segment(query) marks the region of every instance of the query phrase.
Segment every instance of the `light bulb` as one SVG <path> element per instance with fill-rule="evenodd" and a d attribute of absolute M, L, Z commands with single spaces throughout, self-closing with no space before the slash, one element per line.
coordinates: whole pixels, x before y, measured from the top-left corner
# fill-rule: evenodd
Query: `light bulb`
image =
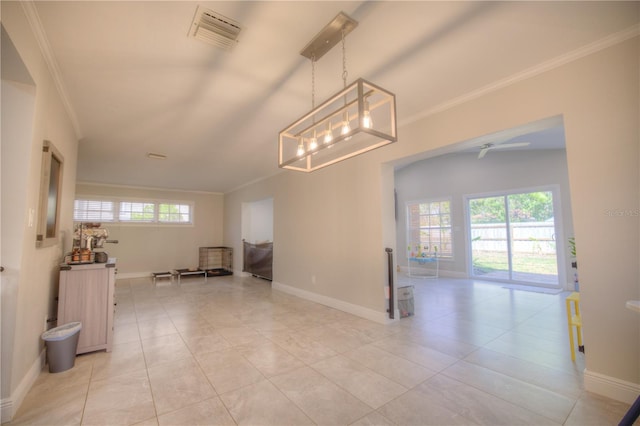
<path fill-rule="evenodd" d="M 317 149 L 318 145 L 317 141 L 316 132 L 314 128 L 313 136 L 310 140 L 309 145 L 309 149 L 310 151 L 314 151 Z"/>
<path fill-rule="evenodd" d="M 304 156 L 305 152 L 304 146 L 303 143 L 302 138 L 300 138 L 299 143 L 297 149 L 297 156 L 300 157 Z"/>
<path fill-rule="evenodd" d="M 370 128 L 369 129 L 373 127 L 373 123 L 370 112 L 369 105 L 368 101 L 364 101 L 364 108 L 362 122 L 363 127 L 368 128 Z"/>
<path fill-rule="evenodd" d="M 342 122 L 341 134 L 344 135 L 350 132 L 351 130 L 349 123 L 349 118 L 348 113 L 349 112 L 345 111 L 343 123 Z"/>
<path fill-rule="evenodd" d="M 324 138 L 324 144 L 331 144 L 331 143 L 333 140 L 332 126 L 331 122 L 327 122 L 327 127 Z"/>

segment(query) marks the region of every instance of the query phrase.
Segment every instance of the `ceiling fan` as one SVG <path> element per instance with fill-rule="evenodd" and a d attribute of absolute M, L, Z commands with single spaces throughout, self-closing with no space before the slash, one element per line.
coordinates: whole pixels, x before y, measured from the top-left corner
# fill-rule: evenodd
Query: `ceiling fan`
<path fill-rule="evenodd" d="M 486 143 L 480 146 L 480 151 L 477 159 L 482 159 L 486 155 L 488 151 L 495 149 L 503 149 L 510 148 L 523 147 L 531 144 L 528 142 L 515 142 L 517 143 L 500 144 Z"/>

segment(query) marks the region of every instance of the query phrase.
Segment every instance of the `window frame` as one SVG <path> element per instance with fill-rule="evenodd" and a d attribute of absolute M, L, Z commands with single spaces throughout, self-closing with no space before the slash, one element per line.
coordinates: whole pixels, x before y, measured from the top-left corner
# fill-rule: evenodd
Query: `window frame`
<path fill-rule="evenodd" d="M 102 197 L 79 196 L 74 199 L 73 216 L 74 222 L 116 222 L 117 208 L 116 209 L 117 201 Z M 78 202 L 91 203 L 99 203 L 103 204 L 108 203 L 112 204 L 110 210 L 99 208 L 101 209 L 82 209 L 76 208 Z M 76 212 L 98 212 L 98 217 L 92 217 L 76 218 Z M 104 213 L 110 214 L 113 219 L 106 219 L 102 217 Z"/>
<path fill-rule="evenodd" d="M 438 247 L 437 256 L 439 260 L 451 261 L 455 259 L 455 248 L 453 230 L 453 203 L 451 197 L 439 197 L 435 198 L 423 199 L 407 201 L 405 205 L 406 213 L 406 233 L 407 257 L 411 257 L 412 247 L 415 243 L 412 238 L 412 233 L 416 230 L 421 233 L 423 229 L 428 229 L 428 232 L 436 231 L 440 233 L 439 243 L 435 244 L 432 243 L 433 239 L 429 235 L 429 247 L 428 254 L 433 255 L 434 253 L 432 246 Z M 444 202 L 448 203 L 448 226 L 424 226 L 420 225 L 416 228 L 412 226 L 412 218 L 411 207 L 423 204 L 441 203 Z M 441 243 L 443 234 L 448 228 L 448 239 L 447 243 L 451 248 L 443 252 Z M 435 214 L 430 213 L 425 216 L 435 216 Z M 437 215 L 442 218 L 443 214 L 439 212 Z M 420 241 L 421 246 L 424 243 Z M 425 215 L 419 214 L 420 217 Z M 418 223 L 421 223 L 418 218 Z"/>
<path fill-rule="evenodd" d="M 155 199 L 132 197 L 99 196 L 78 194 L 74 200 L 74 222 L 101 222 L 121 225 L 126 226 L 163 226 L 168 227 L 175 226 L 182 227 L 195 225 L 195 201 L 191 200 Z M 113 220 L 103 219 L 84 219 L 76 217 L 76 211 L 82 211 L 75 208 L 77 201 L 112 202 L 113 209 L 112 212 Z M 153 205 L 153 215 L 149 218 L 140 220 L 132 219 L 122 219 L 121 214 L 126 212 L 122 208 L 122 203 Z M 169 221 L 160 219 L 160 205 L 188 206 L 188 221 Z"/>

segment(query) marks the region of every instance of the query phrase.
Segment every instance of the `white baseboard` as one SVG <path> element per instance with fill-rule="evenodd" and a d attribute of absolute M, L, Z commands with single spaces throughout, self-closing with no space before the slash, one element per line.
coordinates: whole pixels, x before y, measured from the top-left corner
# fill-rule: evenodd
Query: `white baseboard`
<path fill-rule="evenodd" d="M 631 404 L 637 399 L 640 394 L 640 384 L 633 383 L 598 373 L 592 372 L 585 369 L 584 372 L 584 385 L 586 390 L 615 400 Z"/>
<path fill-rule="evenodd" d="M 13 417 L 14 412 L 13 407 L 13 402 L 11 398 L 7 398 L 0 400 L 0 423 L 4 424 L 10 421 Z"/>
<path fill-rule="evenodd" d="M 153 277 L 152 272 L 132 272 L 130 273 L 119 273 L 116 275 L 116 279 L 126 279 L 147 278 L 152 279 Z M 234 275 L 243 276 L 251 276 L 251 274 L 237 270 L 234 270 L 233 273 Z"/>
<path fill-rule="evenodd" d="M 116 279 L 128 279 L 143 278 L 147 278 L 152 279 L 153 275 L 152 276 L 152 272 L 140 272 L 126 273 L 122 273 L 118 272 L 116 276 Z"/>
<path fill-rule="evenodd" d="M 27 394 L 37 379 L 46 361 L 46 349 L 43 349 L 19 384 L 17 388 L 12 392 L 11 397 L 0 400 L 0 422 L 3 424 L 12 420 L 13 417 L 19 408 Z"/>
<path fill-rule="evenodd" d="M 469 277 L 465 272 L 453 271 L 439 269 L 438 274 L 438 278 L 451 278 L 468 279 Z M 414 269 L 426 275 L 435 272 L 431 269 L 416 267 L 412 267 L 412 271 Z M 408 276 L 408 267 L 406 266 L 399 265 L 399 269 L 398 273 Z"/>
<path fill-rule="evenodd" d="M 272 286 L 273 289 L 289 294 L 333 308 L 382 324 L 388 324 L 396 321 L 399 317 L 399 311 L 396 309 L 395 319 L 390 319 L 387 313 L 377 311 L 337 299 L 311 292 L 273 281 Z"/>

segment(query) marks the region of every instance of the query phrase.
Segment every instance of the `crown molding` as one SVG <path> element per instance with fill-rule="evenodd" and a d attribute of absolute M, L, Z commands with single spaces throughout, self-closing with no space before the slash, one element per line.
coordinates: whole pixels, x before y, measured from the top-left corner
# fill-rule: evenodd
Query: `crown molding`
<path fill-rule="evenodd" d="M 116 188 L 139 190 L 161 192 L 174 192 L 191 193 L 207 195 L 224 195 L 224 193 L 215 191 L 193 190 L 174 188 L 158 187 L 144 186 L 140 186 L 121 184 L 104 183 L 100 182 L 84 181 L 76 181 L 76 185 L 82 185 L 103 187 Z M 83 195 L 89 195 L 88 193 Z"/>
<path fill-rule="evenodd" d="M 587 56 L 640 35 L 640 24 L 636 24 L 626 29 L 612 34 L 597 41 L 584 46 L 575 50 L 539 64 L 535 66 L 506 78 L 495 82 L 440 104 L 430 109 L 414 115 L 398 122 L 398 126 L 404 126 L 452 108 L 511 85 L 520 82 Z"/>
<path fill-rule="evenodd" d="M 82 134 L 75 111 L 72 106 L 67 93 L 58 64 L 47 37 L 38 14 L 35 3 L 31 0 L 20 1 L 20 2 L 39 46 L 45 62 L 48 68 L 63 105 L 69 117 L 75 133 L 76 138 L 79 140 L 82 138 Z"/>

